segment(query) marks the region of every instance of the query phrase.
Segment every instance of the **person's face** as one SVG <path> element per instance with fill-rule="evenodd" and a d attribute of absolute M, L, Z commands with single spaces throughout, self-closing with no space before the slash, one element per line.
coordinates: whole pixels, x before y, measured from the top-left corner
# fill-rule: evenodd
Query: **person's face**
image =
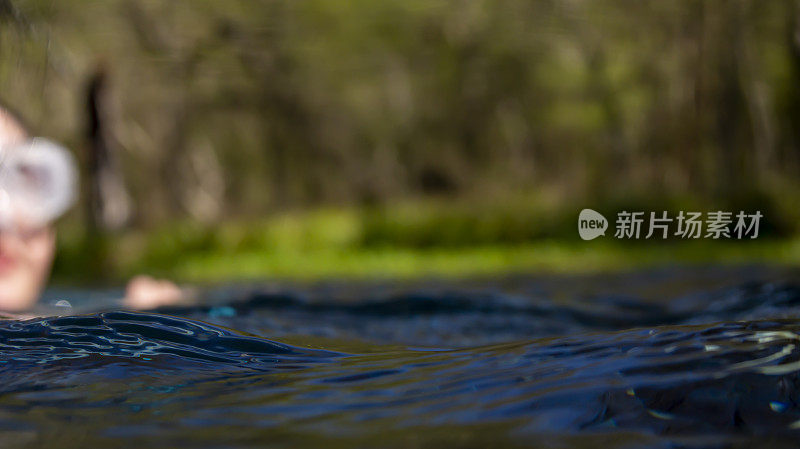
<path fill-rule="evenodd" d="M 55 232 L 52 226 L 31 226 L 23 222 L 18 221 L 0 229 L 0 311 L 20 311 L 28 309 L 36 302 L 49 274 L 55 250 Z M 0 109 L 0 146 L 17 144 L 28 138 L 23 128 Z"/>
<path fill-rule="evenodd" d="M 0 230 L 0 310 L 11 311 L 20 311 L 28 309 L 35 303 L 47 279 L 54 255 L 55 241 L 55 233 L 52 227 L 27 228 L 21 227 L 14 230 Z"/>

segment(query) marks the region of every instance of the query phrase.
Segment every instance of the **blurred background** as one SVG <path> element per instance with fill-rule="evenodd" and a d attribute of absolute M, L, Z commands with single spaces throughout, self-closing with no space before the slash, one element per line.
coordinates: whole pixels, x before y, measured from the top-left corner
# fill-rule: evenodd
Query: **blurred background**
<path fill-rule="evenodd" d="M 37 134 L 54 138 L 71 148 L 82 165 L 83 189 L 80 204 L 59 223 L 59 251 L 54 271 L 58 283 L 115 282 L 143 272 L 191 282 L 262 278 L 465 276 L 506 272 L 607 270 L 661 264 L 760 262 L 799 265 L 800 257 L 800 1 L 718 0 L 448 0 L 232 0 L 223 2 L 207 0 L 0 0 L 0 98 L 22 114 Z M 613 222 L 618 210 L 763 212 L 760 237 L 753 241 L 618 241 L 611 236 L 583 243 L 576 233 L 577 214 L 586 206 L 602 212 Z"/>

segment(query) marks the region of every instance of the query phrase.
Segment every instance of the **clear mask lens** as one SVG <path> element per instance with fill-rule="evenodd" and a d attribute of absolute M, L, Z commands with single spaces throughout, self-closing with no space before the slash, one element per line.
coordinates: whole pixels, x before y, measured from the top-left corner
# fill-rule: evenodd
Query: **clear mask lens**
<path fill-rule="evenodd" d="M 41 138 L 35 138 L 20 144 L 0 147 L 0 228 L 7 229 L 21 225 L 35 227 L 47 225 L 65 212 L 75 201 L 77 186 L 77 171 L 73 157 L 66 149 L 48 140 Z"/>

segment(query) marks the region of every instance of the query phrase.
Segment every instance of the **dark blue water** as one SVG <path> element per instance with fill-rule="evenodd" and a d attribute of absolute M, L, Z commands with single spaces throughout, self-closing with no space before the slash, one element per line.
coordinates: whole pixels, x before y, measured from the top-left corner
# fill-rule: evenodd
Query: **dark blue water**
<path fill-rule="evenodd" d="M 235 286 L 209 290 L 202 303 L 143 312 L 123 312 L 87 294 L 52 292 L 49 301 L 68 294 L 78 315 L 0 322 L 0 446 L 21 447 L 321 447 L 515 447 L 708 447 L 797 446 L 800 439 L 800 289 L 795 272 L 747 268 L 667 270 L 589 277 L 521 277 L 464 282 L 390 283 L 331 283 L 308 286 L 277 285 Z M 106 311 L 85 313 L 91 305 Z"/>

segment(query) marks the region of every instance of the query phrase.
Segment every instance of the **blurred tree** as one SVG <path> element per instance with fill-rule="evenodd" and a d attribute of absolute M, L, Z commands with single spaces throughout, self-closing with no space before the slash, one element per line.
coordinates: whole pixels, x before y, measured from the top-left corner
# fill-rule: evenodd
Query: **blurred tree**
<path fill-rule="evenodd" d="M 258 216 L 278 210 L 328 204 L 385 204 L 409 197 L 445 196 L 494 202 L 501 197 L 549 192 L 559 197 L 593 201 L 624 196 L 681 196 L 709 202 L 735 196 L 765 195 L 778 200 L 800 191 L 800 50 L 797 0 L 766 2 L 755 0 L 602 1 L 574 0 L 355 0 L 351 2 L 271 0 L 192 1 L 116 0 L 86 4 L 80 1 L 0 0 L 1 22 L 28 25 L 0 27 L 0 80 L 4 97 L 42 125 L 43 131 L 74 145 L 82 113 L 76 117 L 74 105 L 83 102 L 83 76 L 102 54 L 114 75 L 113 94 L 119 112 L 103 133 L 112 135 L 137 215 L 136 223 L 145 226 L 189 217 L 213 224 L 222 217 Z"/>
<path fill-rule="evenodd" d="M 111 118 L 107 103 L 107 72 L 101 63 L 92 75 L 89 81 L 87 91 L 87 115 L 88 119 L 86 133 L 88 142 L 87 173 L 89 188 L 87 198 L 89 216 L 87 229 L 90 233 L 118 230 L 127 224 L 131 215 L 131 203 L 119 170 L 114 139 L 111 133 Z"/>

